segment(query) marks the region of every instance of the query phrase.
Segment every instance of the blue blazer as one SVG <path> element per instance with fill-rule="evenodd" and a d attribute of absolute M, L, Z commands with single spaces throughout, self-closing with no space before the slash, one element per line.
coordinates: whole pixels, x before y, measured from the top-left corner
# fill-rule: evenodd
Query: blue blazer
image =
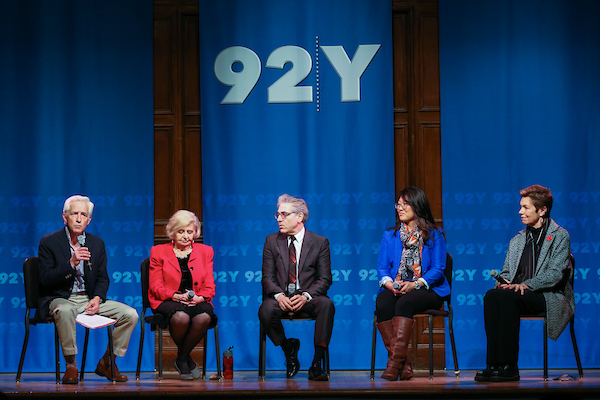
<path fill-rule="evenodd" d="M 422 277 L 427 283 L 430 289 L 434 290 L 440 297 L 447 297 L 450 293 L 450 287 L 447 281 L 444 273 L 447 257 L 445 240 L 441 230 L 433 230 L 429 239 L 423 246 L 421 257 Z M 385 232 L 382 239 L 379 255 L 377 271 L 380 283 L 383 278 L 388 277 L 394 280 L 398 270 L 402 254 L 403 246 L 400 236 L 393 228 Z"/>

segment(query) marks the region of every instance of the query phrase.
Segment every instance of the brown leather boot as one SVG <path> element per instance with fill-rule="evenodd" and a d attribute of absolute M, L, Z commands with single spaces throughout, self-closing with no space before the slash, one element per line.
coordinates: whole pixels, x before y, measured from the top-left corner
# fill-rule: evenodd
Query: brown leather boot
<path fill-rule="evenodd" d="M 401 370 L 404 366 L 409 341 L 412 333 L 413 323 L 414 323 L 413 319 L 404 317 L 394 317 L 392 321 L 393 327 L 393 331 L 397 334 L 392 336 L 390 347 L 392 352 L 392 356 L 388 362 L 386 370 L 382 374 L 381 378 L 393 381 L 397 380 Z"/>
<path fill-rule="evenodd" d="M 376 324 L 378 329 L 380 333 L 385 347 L 388 353 L 388 362 L 392 355 L 391 348 L 391 343 L 393 332 L 393 327 L 392 320 L 387 320 L 389 321 L 384 321 Z"/>
<path fill-rule="evenodd" d="M 413 377 L 413 372 L 411 364 L 407 358 L 404 363 L 404 365 L 400 373 L 400 375 L 399 379 L 402 380 L 407 380 Z"/>

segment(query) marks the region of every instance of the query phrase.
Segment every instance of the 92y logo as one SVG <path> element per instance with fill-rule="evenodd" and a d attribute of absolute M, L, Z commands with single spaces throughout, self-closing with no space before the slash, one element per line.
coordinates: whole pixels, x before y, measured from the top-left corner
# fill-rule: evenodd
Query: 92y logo
<path fill-rule="evenodd" d="M 277 48 L 267 58 L 265 68 L 283 69 L 287 63 L 291 63 L 291 68 L 268 87 L 268 103 L 313 103 L 314 86 L 298 86 L 311 73 L 313 66 L 312 56 L 303 47 L 287 45 Z M 214 73 L 219 82 L 231 88 L 219 104 L 243 104 L 258 82 L 262 71 L 262 63 L 257 53 L 247 47 L 239 46 L 232 46 L 221 51 L 217 56 L 214 63 Z M 323 52 L 340 78 L 341 82 L 341 102 L 360 102 L 360 79 L 380 48 L 379 43 L 369 45 L 359 45 L 351 61 L 342 46 L 317 46 Z"/>

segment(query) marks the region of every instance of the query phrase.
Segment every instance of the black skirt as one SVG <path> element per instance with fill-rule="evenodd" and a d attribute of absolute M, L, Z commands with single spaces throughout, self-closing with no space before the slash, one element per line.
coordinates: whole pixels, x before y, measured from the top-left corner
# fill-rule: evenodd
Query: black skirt
<path fill-rule="evenodd" d="M 178 311 L 182 311 L 188 314 L 192 318 L 197 315 L 204 313 L 207 313 L 211 318 L 211 323 L 209 328 L 215 327 L 218 319 L 214 312 L 214 308 L 210 303 L 206 302 L 199 303 L 194 306 L 187 306 L 179 302 L 176 302 L 172 300 L 164 300 L 157 308 L 152 310 L 156 314 L 162 314 L 168 325 L 172 316 Z"/>

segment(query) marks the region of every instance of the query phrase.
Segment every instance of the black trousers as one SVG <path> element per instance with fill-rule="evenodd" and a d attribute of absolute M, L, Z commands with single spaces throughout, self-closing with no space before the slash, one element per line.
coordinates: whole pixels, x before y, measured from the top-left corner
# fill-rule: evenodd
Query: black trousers
<path fill-rule="evenodd" d="M 520 320 L 520 316 L 533 316 L 545 312 L 546 304 L 543 294 L 527 290 L 523 294 L 507 289 L 490 289 L 484 297 L 484 316 L 487 339 L 487 356 L 486 361 L 488 365 L 504 365 L 517 366 L 518 360 Z"/>
<path fill-rule="evenodd" d="M 443 304 L 443 298 L 438 295 L 435 291 L 422 289 L 411 291 L 403 295 L 396 296 L 391 290 L 385 289 L 377 295 L 376 306 L 377 321 L 380 322 L 390 320 L 395 316 L 401 316 L 413 319 L 414 315 L 422 312 L 427 309 L 440 309 Z"/>
<path fill-rule="evenodd" d="M 335 309 L 333 302 L 326 296 L 314 296 L 310 302 L 306 303 L 300 311 L 294 315 L 298 318 L 310 317 L 315 318 L 315 325 L 314 342 L 316 346 L 319 342 L 324 342 L 328 345 L 330 341 L 333 328 Z M 258 316 L 267 336 L 271 339 L 274 345 L 279 346 L 286 338 L 283 326 L 281 320 L 289 317 L 288 312 L 281 310 L 277 301 L 272 298 L 265 298 L 259 309 Z"/>

